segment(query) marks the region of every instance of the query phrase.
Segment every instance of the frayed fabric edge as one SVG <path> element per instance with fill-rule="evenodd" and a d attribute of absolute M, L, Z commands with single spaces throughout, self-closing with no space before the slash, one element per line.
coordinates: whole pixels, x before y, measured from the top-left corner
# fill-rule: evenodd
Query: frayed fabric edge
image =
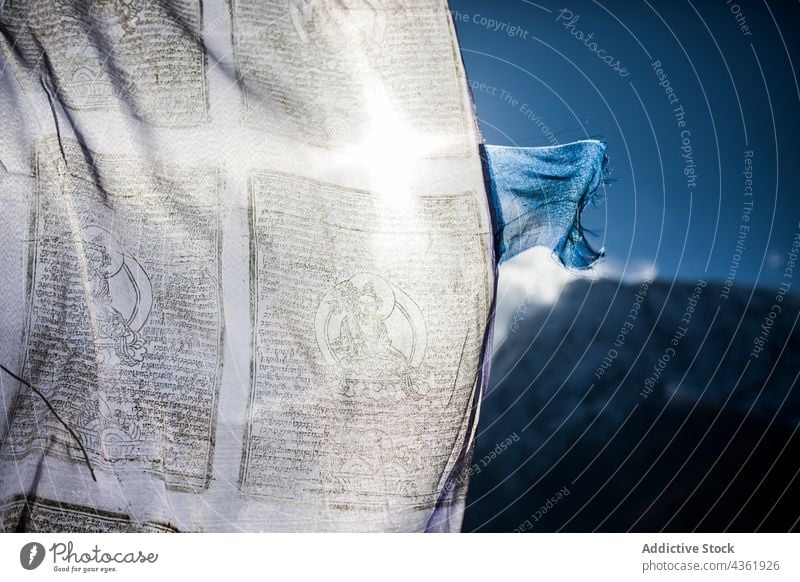
<path fill-rule="evenodd" d="M 554 259 L 570 270 L 584 270 L 590 268 L 605 256 L 605 249 L 595 250 L 587 238 L 587 230 L 582 223 L 582 214 L 587 205 L 597 205 L 605 199 L 599 188 L 614 181 L 608 177 L 607 145 L 603 140 L 588 139 L 555 146 L 533 147 L 515 147 L 481 144 L 481 156 L 487 193 L 489 197 L 495 244 L 495 261 L 498 266 L 530 247 L 541 246 L 551 249 Z M 570 208 L 569 213 L 559 215 L 558 207 Z M 506 231 L 512 224 L 516 232 Z M 523 235 L 526 229 L 531 229 L 528 236 Z M 572 182 L 570 187 L 564 182 Z"/>
<path fill-rule="evenodd" d="M 559 244 L 553 249 L 553 257 L 568 269 L 587 270 L 605 257 L 605 247 L 595 250 L 586 236 L 586 230 L 582 223 L 582 216 L 584 209 L 588 206 L 597 206 L 605 200 L 601 187 L 610 184 L 608 158 L 605 142 L 599 142 L 602 146 L 602 154 L 598 159 L 590 161 L 589 165 L 594 167 L 592 174 L 596 177 L 589 184 L 578 200 L 572 226 Z"/>

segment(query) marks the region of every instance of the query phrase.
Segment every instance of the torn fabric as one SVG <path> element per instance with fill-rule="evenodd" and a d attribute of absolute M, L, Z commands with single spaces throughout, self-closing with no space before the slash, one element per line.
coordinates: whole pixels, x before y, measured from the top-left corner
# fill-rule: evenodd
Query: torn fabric
<path fill-rule="evenodd" d="M 500 263 L 529 248 L 540 246 L 551 248 L 561 263 L 568 267 L 582 269 L 589 267 L 603 255 L 603 250 L 594 250 L 586 238 L 581 221 L 581 213 L 587 205 L 594 202 L 603 179 L 607 160 L 605 143 L 594 140 L 585 140 L 560 146 L 519 148 L 515 147 L 485 146 L 490 183 L 490 195 L 495 215 L 495 243 Z"/>

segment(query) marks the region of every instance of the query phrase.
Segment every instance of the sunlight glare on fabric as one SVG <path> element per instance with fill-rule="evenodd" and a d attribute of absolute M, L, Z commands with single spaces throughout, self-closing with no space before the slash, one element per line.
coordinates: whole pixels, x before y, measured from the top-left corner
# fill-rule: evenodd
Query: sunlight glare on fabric
<path fill-rule="evenodd" d="M 412 195 L 412 181 L 419 172 L 419 164 L 440 146 L 441 140 L 412 131 L 394 106 L 383 84 L 375 74 L 364 95 L 365 116 L 368 120 L 367 128 L 363 140 L 352 146 L 343 148 L 339 157 L 341 162 L 347 165 L 359 165 L 368 176 L 369 189 L 380 197 L 388 206 L 408 206 Z"/>

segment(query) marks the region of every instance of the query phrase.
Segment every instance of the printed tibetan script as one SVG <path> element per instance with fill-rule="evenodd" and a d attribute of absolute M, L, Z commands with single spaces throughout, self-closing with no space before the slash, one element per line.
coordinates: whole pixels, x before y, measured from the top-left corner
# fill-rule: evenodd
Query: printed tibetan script
<path fill-rule="evenodd" d="M 338 509 L 384 510 L 388 506 L 429 509 L 436 501 L 464 434 L 483 344 L 488 308 L 490 272 L 485 259 L 487 238 L 480 226 L 475 193 L 412 198 L 396 206 L 372 194 L 282 173 L 263 172 L 251 176 L 253 326 L 253 379 L 240 480 L 243 493 L 287 500 L 321 500 Z"/>
<path fill-rule="evenodd" d="M 306 0 L 231 0 L 233 17 L 233 42 L 245 108 L 245 121 L 282 135 L 302 139 L 313 145 L 330 148 L 364 141 L 373 130 L 372 123 L 389 108 L 398 115 L 397 126 L 420 138 L 443 136 L 463 150 L 467 124 L 462 93 L 463 80 L 459 75 L 452 41 L 449 14 L 440 1 L 416 0 L 400 3 L 395 0 L 375 0 L 344 3 Z"/>
<path fill-rule="evenodd" d="M 2 525 L 2 532 L 12 532 L 21 526 L 26 532 L 93 533 L 169 533 L 178 531 L 173 527 L 165 524 L 153 522 L 141 524 L 134 523 L 128 515 L 46 499 L 19 496 L 0 506 L 0 513 L 5 519 Z"/>
<path fill-rule="evenodd" d="M 148 163 L 137 158 L 98 154 L 80 148 L 76 142 L 49 139 L 39 142 L 33 167 L 37 183 L 31 232 L 30 313 L 24 374 L 82 440 L 95 470 L 150 472 L 174 489 L 196 490 L 206 487 L 210 477 L 222 343 L 218 191 L 221 182 L 214 168 L 187 168 Z M 37 396 L 25 389 L 19 394 L 15 416 L 2 455 L 16 459 L 40 450 L 76 463 L 85 462 L 76 442 Z"/>
<path fill-rule="evenodd" d="M 6 0 L 0 11 L 0 22 L 5 28 L 13 46 L 5 46 L 6 51 L 19 55 L 25 70 L 22 77 L 24 87 L 39 89 L 40 68 L 47 71 L 43 78 L 51 79 L 61 103 L 74 110 L 117 110 L 151 122 L 166 125 L 192 125 L 207 121 L 208 107 L 204 49 L 201 38 L 201 5 L 199 0 L 119 0 L 108 2 L 63 0 Z"/>

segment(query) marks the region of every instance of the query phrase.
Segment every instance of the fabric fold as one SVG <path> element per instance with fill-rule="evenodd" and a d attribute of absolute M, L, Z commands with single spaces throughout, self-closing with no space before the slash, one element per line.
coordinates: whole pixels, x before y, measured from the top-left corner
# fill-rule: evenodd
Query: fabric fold
<path fill-rule="evenodd" d="M 564 145 L 549 147 L 523 147 L 485 146 L 488 186 L 493 208 L 496 260 L 501 263 L 534 246 L 550 247 L 559 261 L 569 268 L 586 269 L 605 254 L 603 249 L 595 250 L 586 238 L 581 216 L 586 205 L 598 201 L 599 188 L 604 179 L 607 165 L 606 144 L 596 140 L 584 140 Z"/>

